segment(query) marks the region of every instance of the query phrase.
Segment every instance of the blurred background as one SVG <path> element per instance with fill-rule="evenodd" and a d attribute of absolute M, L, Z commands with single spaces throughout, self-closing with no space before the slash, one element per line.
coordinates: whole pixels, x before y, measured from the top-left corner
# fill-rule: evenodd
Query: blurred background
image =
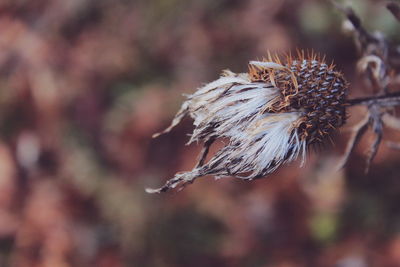
<path fill-rule="evenodd" d="M 0 266 L 44 266 L 48 267 L 87 266 L 111 267 L 134 266 L 152 267 L 187 266 L 338 266 L 343 267 L 400 266 L 400 153 L 382 145 L 368 175 L 364 174 L 364 155 L 372 136 L 364 137 L 345 170 L 335 171 L 335 166 L 349 137 L 348 129 L 363 116 L 363 108 L 352 108 L 348 122 L 334 138 L 334 142 L 310 153 L 305 168 L 296 163 L 285 166 L 266 179 L 250 182 L 233 179 L 215 180 L 211 177 L 200 179 L 181 192 L 152 195 L 144 193 L 144 187 L 158 187 L 177 172 L 192 169 L 201 146 L 184 146 L 192 129 L 190 118 L 168 134 L 152 140 L 151 135 L 167 126 L 186 95 L 206 83 L 216 79 L 222 70 L 228 68 L 235 72 L 247 72 L 247 61 L 264 57 L 267 51 L 288 52 L 297 49 L 311 49 L 326 55 L 328 62 L 333 60 L 351 83 L 350 97 L 370 94 L 355 70 L 358 56 L 351 37 L 342 31 L 343 16 L 326 1 L 298 0 L 67 0 L 0 0 Z M 360 16 L 368 29 L 382 31 L 392 42 L 400 42 L 400 25 L 384 7 L 385 1 L 347 1 Z M 400 135 L 387 129 L 384 140 L 399 141 Z"/>

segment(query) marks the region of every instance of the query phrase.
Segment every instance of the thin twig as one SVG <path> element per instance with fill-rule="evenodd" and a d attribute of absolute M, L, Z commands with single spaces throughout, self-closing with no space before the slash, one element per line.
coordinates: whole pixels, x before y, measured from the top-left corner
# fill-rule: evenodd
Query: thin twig
<path fill-rule="evenodd" d="M 356 146 L 360 141 L 362 137 L 368 128 L 369 122 L 369 116 L 368 114 L 365 118 L 356 125 L 354 127 L 353 133 L 348 143 L 344 154 L 343 154 L 341 159 L 338 165 L 338 169 L 340 169 L 344 167 L 348 161 L 349 156 L 351 155 L 353 151 Z"/>
<path fill-rule="evenodd" d="M 382 107 L 388 107 L 400 105 L 400 92 L 395 92 L 397 93 L 393 93 L 385 95 L 373 96 L 358 98 L 352 99 L 350 99 L 346 102 L 351 106 L 360 105 L 364 105 L 369 106 L 374 104 L 378 105 Z"/>
<path fill-rule="evenodd" d="M 379 106 L 375 105 L 371 105 L 373 106 L 370 106 L 369 111 L 370 122 L 372 126 L 375 136 L 374 142 L 371 145 L 367 154 L 366 164 L 365 169 L 365 173 L 368 173 L 370 166 L 370 165 L 372 161 L 376 155 L 383 136 L 383 130 L 382 115 L 384 114 L 381 110 Z"/>
<path fill-rule="evenodd" d="M 372 35 L 367 32 L 362 25 L 360 18 L 356 15 L 352 8 L 348 7 L 345 6 L 341 4 L 334 0 L 331 1 L 335 8 L 345 14 L 347 18 L 351 23 L 360 36 L 358 37 L 364 41 L 361 43 L 367 43 L 375 40 Z"/>

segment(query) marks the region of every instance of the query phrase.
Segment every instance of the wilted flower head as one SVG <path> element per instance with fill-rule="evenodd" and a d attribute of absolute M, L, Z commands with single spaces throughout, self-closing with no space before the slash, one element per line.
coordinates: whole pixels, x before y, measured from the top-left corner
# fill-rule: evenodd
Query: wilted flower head
<path fill-rule="evenodd" d="M 333 65 L 328 66 L 322 59 L 313 54 L 307 57 L 302 52 L 295 58 L 288 56 L 281 60 L 278 56 L 271 56 L 261 61 L 250 61 L 248 73 L 237 74 L 228 70 L 223 72 L 220 78 L 204 86 L 188 97 L 175 117 L 172 123 L 163 133 L 168 132 L 187 115 L 193 118 L 195 128 L 188 144 L 199 141 L 204 142 L 204 148 L 199 162 L 193 170 L 177 174 L 162 187 L 155 190 L 147 188 L 147 192 L 160 192 L 193 182 L 197 178 L 207 175 L 213 175 L 217 178 L 221 177 L 232 176 L 248 180 L 262 177 L 274 171 L 283 163 L 293 161 L 300 155 L 303 163 L 308 146 L 320 142 L 346 121 L 345 101 L 348 86 L 341 73 L 335 70 Z M 225 146 L 215 153 L 208 162 L 204 163 L 210 144 L 219 137 L 228 141 Z"/>

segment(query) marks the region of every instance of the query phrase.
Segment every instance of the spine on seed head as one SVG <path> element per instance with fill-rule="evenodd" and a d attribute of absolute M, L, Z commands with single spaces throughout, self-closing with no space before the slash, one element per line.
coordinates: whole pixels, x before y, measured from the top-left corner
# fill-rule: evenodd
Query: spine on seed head
<path fill-rule="evenodd" d="M 263 61 L 254 61 L 250 62 L 249 71 L 252 81 L 262 81 L 274 84 L 281 92 L 281 100 L 278 105 L 269 111 L 273 113 L 282 112 L 287 112 L 291 110 L 301 110 L 303 115 L 297 129 L 302 139 L 306 139 L 308 144 L 318 142 L 322 142 L 325 137 L 344 124 L 346 120 L 346 98 L 348 85 L 344 78 L 342 73 L 335 71 L 335 67 L 333 64 L 327 65 L 324 60 L 313 54 L 306 58 L 303 53 L 299 53 L 298 59 L 294 59 L 290 56 L 286 56 L 284 63 L 276 56 L 274 58 L 270 56 L 267 62 Z M 267 66 L 271 62 L 282 66 L 285 68 L 272 68 Z"/>

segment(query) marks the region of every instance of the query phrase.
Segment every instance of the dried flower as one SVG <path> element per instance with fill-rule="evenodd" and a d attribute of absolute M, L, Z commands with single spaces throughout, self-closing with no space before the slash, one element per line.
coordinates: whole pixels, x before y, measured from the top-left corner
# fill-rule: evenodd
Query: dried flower
<path fill-rule="evenodd" d="M 231 176 L 249 180 L 260 178 L 274 171 L 283 163 L 292 161 L 301 155 L 303 165 L 308 146 L 320 142 L 337 128 L 344 124 L 346 117 L 346 94 L 348 85 L 340 72 L 335 71 L 333 65 L 328 66 L 323 59 L 312 54 L 306 58 L 300 51 L 297 57 L 287 56 L 282 60 L 277 56 L 268 55 L 268 60 L 250 61 L 248 73 L 236 74 L 228 70 L 223 72 L 220 78 L 199 89 L 185 101 L 169 127 L 161 133 L 153 136 L 168 132 L 187 115 L 193 118 L 195 128 L 188 144 L 200 141 L 204 142 L 204 148 L 197 166 L 193 170 L 177 174 L 162 187 L 158 189 L 146 189 L 150 193 L 166 191 L 179 185 L 183 186 L 204 175 L 213 175 L 217 178 Z M 227 143 L 206 163 L 204 162 L 210 146 L 217 138 L 226 139 Z"/>

